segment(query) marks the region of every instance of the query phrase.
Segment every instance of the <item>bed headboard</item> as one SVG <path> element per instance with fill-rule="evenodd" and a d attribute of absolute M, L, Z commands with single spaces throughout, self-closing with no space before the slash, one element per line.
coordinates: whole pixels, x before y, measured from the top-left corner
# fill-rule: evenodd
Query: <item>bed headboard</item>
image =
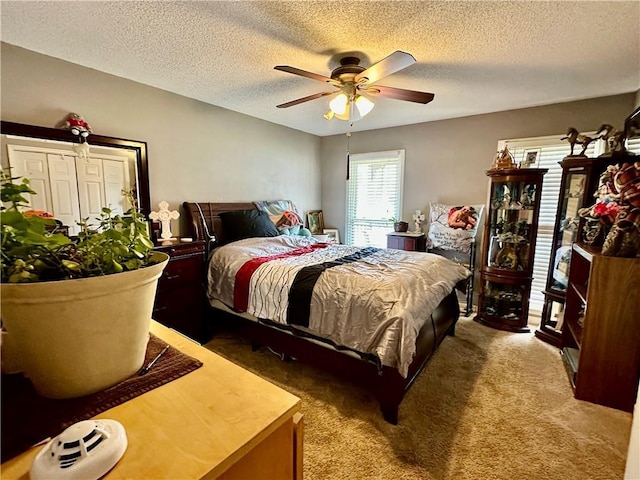
<path fill-rule="evenodd" d="M 194 202 L 184 202 L 183 206 L 187 214 L 190 227 L 190 234 L 194 240 L 204 240 L 209 248 L 213 243 L 217 246 L 227 243 L 221 220 L 219 215 L 224 212 L 256 209 L 255 203 L 216 203 Z"/>

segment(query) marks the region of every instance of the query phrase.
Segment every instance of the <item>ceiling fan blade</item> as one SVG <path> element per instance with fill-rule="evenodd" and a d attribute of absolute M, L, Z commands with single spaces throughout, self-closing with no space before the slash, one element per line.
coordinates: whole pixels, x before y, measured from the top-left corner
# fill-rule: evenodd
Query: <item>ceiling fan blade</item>
<path fill-rule="evenodd" d="M 424 104 L 431 102 L 434 98 L 434 93 L 422 92 L 378 85 L 371 86 L 368 86 L 364 88 L 358 88 L 369 95 L 390 98 Z"/>
<path fill-rule="evenodd" d="M 293 74 L 302 76 L 323 82 L 328 83 L 334 83 L 334 80 L 330 78 L 316 73 L 310 72 L 293 67 L 284 65 L 276 66 L 275 65 L 274 69 Z"/>
<path fill-rule="evenodd" d="M 297 105 L 302 103 L 320 98 L 325 96 L 339 93 L 339 91 L 334 91 L 332 92 L 322 92 L 318 93 L 305 97 L 294 100 L 283 104 L 277 105 L 277 108 L 286 108 Z"/>
<path fill-rule="evenodd" d="M 411 54 L 400 51 L 395 51 L 395 52 L 376 63 L 357 75 L 354 80 L 354 82 L 365 82 L 369 84 L 374 83 L 382 78 L 392 74 L 409 66 L 416 62 L 415 58 Z"/>

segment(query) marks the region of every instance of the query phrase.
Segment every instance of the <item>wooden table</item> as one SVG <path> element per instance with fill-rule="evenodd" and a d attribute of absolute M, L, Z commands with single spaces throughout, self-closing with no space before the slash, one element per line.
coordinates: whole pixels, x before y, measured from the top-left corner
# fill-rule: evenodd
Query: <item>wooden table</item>
<path fill-rule="evenodd" d="M 120 462 L 103 478 L 112 479 L 170 479 L 213 478 L 230 479 L 239 478 L 302 479 L 302 420 L 300 399 L 200 346 L 179 334 L 153 321 L 152 332 L 183 352 L 202 361 L 204 365 L 200 369 L 104 412 L 96 417 L 114 419 L 122 423 L 127 433 L 128 447 Z M 28 479 L 28 472 L 34 457 L 42 446 L 37 446 L 1 465 L 2 479 Z"/>

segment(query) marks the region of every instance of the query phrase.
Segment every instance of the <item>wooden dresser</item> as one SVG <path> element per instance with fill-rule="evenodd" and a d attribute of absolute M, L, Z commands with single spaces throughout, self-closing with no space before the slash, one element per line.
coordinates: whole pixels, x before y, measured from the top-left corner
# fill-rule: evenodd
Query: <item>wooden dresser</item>
<path fill-rule="evenodd" d="M 259 479 L 302 479 L 302 431 L 303 423 L 300 399 L 159 324 L 152 322 L 151 332 L 187 354 L 197 358 L 204 363 L 202 367 L 184 376 L 104 412 L 95 418 L 117 419 L 125 428 L 128 439 L 128 447 L 124 455 L 104 479 Z M 28 472 L 34 457 L 42 446 L 38 446 L 2 464 L 2 478 L 10 479 L 28 478 Z"/>
<path fill-rule="evenodd" d="M 206 342 L 208 338 L 205 323 L 205 245 L 203 241 L 185 242 L 179 238 L 159 243 L 154 249 L 163 252 L 171 256 L 169 262 L 158 282 L 158 288 L 153 313 L 153 318 L 166 326 L 175 329 L 199 342 Z"/>

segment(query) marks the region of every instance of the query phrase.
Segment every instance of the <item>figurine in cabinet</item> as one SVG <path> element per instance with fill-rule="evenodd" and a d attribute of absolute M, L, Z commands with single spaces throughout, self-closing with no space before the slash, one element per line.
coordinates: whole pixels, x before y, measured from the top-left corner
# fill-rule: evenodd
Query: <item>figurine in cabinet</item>
<path fill-rule="evenodd" d="M 502 248 L 496 253 L 495 264 L 500 268 L 511 270 L 516 270 L 518 266 L 518 258 L 514 244 L 509 242 L 504 244 Z"/>
<path fill-rule="evenodd" d="M 493 203 L 492 207 L 496 209 L 506 209 L 510 208 L 511 202 L 511 193 L 509 187 L 506 185 L 502 185 L 502 188 L 496 189 L 496 194 Z"/>
<path fill-rule="evenodd" d="M 520 198 L 520 204 L 524 207 L 530 207 L 534 205 L 535 201 L 535 186 L 530 184 L 525 187 L 521 193 Z"/>

